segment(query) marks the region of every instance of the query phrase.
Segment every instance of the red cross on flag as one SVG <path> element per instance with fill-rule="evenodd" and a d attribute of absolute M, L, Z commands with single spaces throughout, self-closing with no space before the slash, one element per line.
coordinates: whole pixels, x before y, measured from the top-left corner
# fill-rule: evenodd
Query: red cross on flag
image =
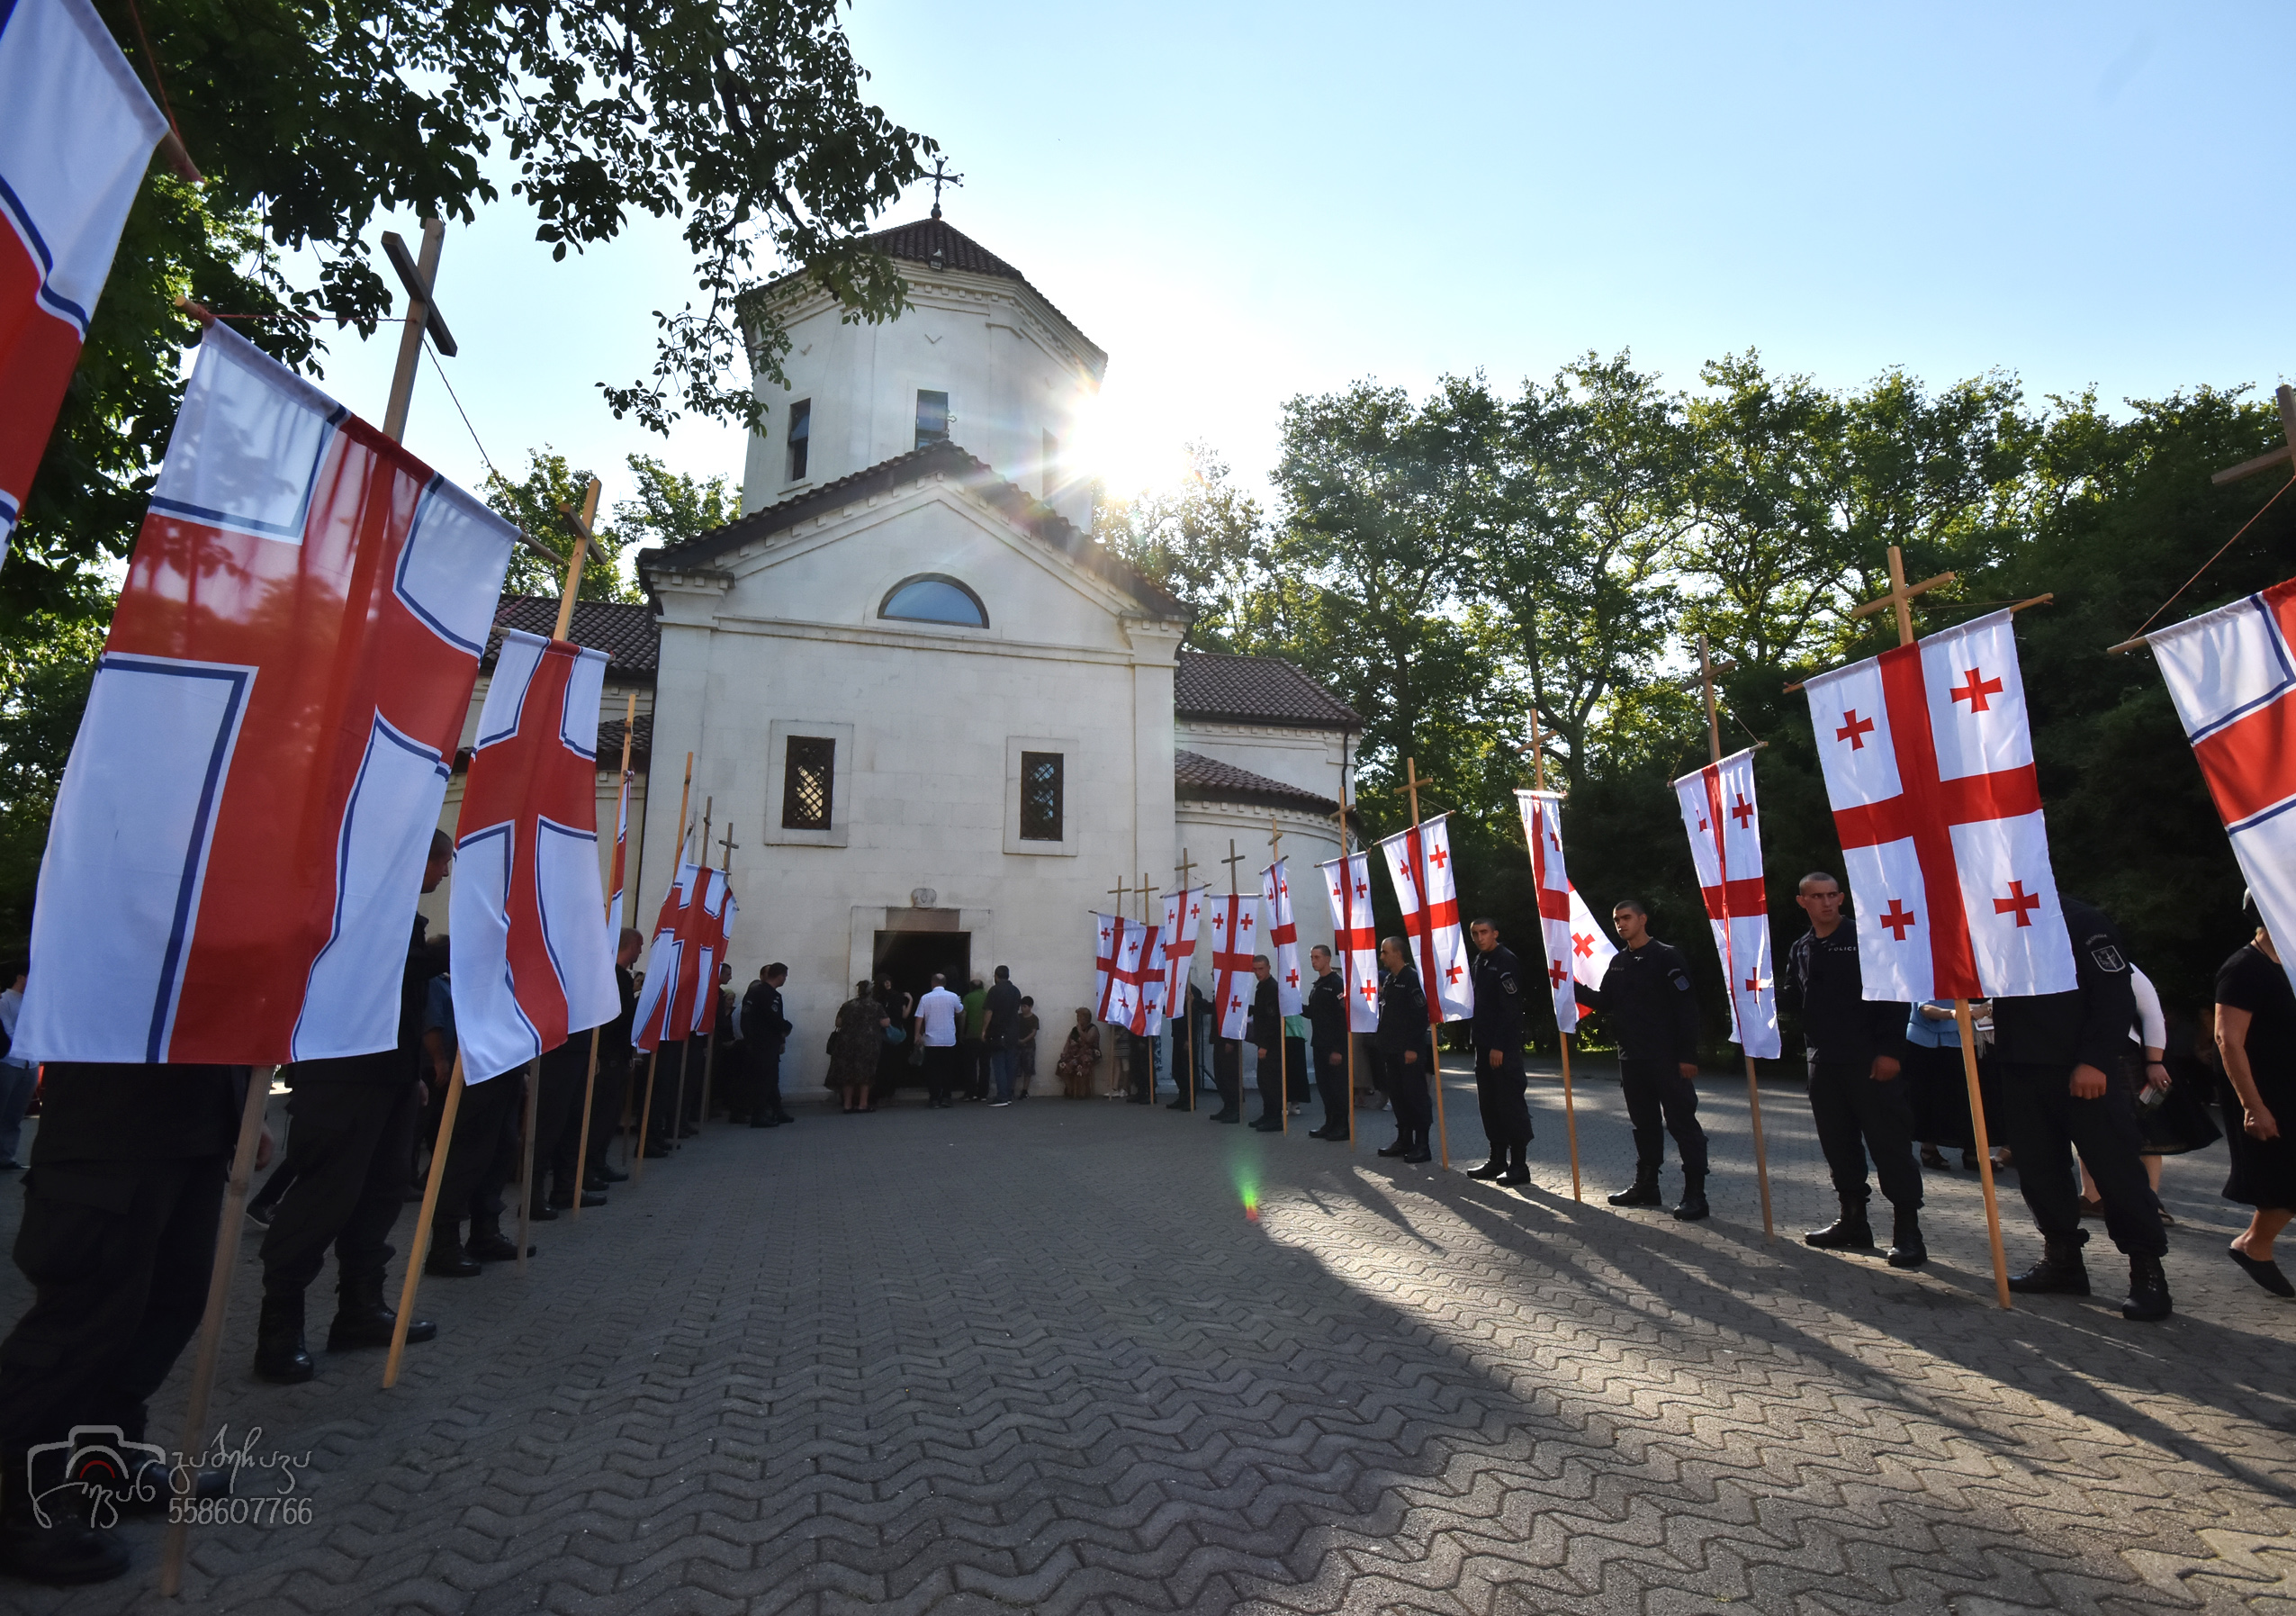
<path fill-rule="evenodd" d="M 714 1034 L 718 988 L 718 965 L 730 952 L 730 937 L 737 918 L 737 907 L 730 889 L 730 877 L 724 870 L 707 871 L 699 911 L 694 921 L 694 951 L 697 960 L 690 1018 L 686 1025 L 690 1034 Z"/>
<path fill-rule="evenodd" d="M 596 824 L 596 736 L 607 654 L 511 629 L 505 633 L 480 718 L 458 824 L 450 917 L 455 1023 L 467 1082 L 482 1081 L 527 1063 L 579 1033 L 612 1019 L 620 1009 L 599 880 Z"/>
<path fill-rule="evenodd" d="M 1575 1032 L 1580 1016 L 1574 982 L 1598 989 L 1617 950 L 1569 881 L 1560 831 L 1561 795 L 1553 792 L 1517 790 L 1516 793 L 1532 862 L 1540 914 L 1546 977 L 1559 1031 Z"/>
<path fill-rule="evenodd" d="M 2147 636 L 2264 922 L 2285 951 L 2296 934 L 2296 579 Z"/>
<path fill-rule="evenodd" d="M 1112 998 L 1123 925 L 1121 916 L 1094 911 L 1093 915 L 1095 931 L 1094 971 L 1095 974 L 1094 1015 L 1103 1021 L 1110 1020 Z"/>
<path fill-rule="evenodd" d="M 1815 736 L 1860 924 L 1857 927 L 1865 993 L 1868 999 L 1913 1001 L 2052 994 L 2075 988 L 2075 963 L 2051 868 L 2011 616 L 2005 609 L 1806 682 Z"/>
<path fill-rule="evenodd" d="M 1233 893 L 1226 898 L 1213 898 L 1210 905 L 1213 935 L 1214 1003 L 1220 1036 L 1235 1040 L 1245 1036 L 1251 998 L 1256 989 L 1253 969 L 1257 928 L 1256 900 Z"/>
<path fill-rule="evenodd" d="M 1150 1036 L 1161 1029 L 1160 1006 L 1165 965 L 1157 928 L 1145 922 L 1121 921 L 1121 935 L 1112 980 L 1107 1020 L 1139 1035 Z"/>
<path fill-rule="evenodd" d="M 617 826 L 609 879 L 608 928 L 610 946 L 618 958 L 621 934 L 625 926 L 625 889 L 629 808 L 634 771 L 624 769 L 621 773 L 617 808 Z"/>
<path fill-rule="evenodd" d="M 1185 994 L 1201 916 L 1207 903 L 1208 889 L 1202 888 L 1166 894 L 1162 900 L 1162 922 L 1159 932 L 1166 966 L 1161 1004 L 1164 1015 L 1184 1014 Z"/>
<path fill-rule="evenodd" d="M 1781 1052 L 1751 751 L 1748 749 L 1674 781 L 1697 877 L 1724 974 L 1732 1016 L 1733 1037 L 1751 1058 L 1776 1059 Z"/>
<path fill-rule="evenodd" d="M 1318 865 L 1324 875 L 1333 916 L 1335 938 L 1350 1008 L 1349 1025 L 1352 1031 L 1367 1033 L 1376 1030 L 1378 994 L 1377 937 L 1373 915 L 1368 874 L 1369 854 L 1360 853 Z"/>
<path fill-rule="evenodd" d="M 1458 908 L 1452 856 L 1447 844 L 1447 815 L 1440 815 L 1378 843 L 1401 907 L 1405 932 L 1423 986 L 1432 1025 L 1471 1017 L 1474 1012 L 1471 968 Z"/>
<path fill-rule="evenodd" d="M 722 957 L 736 913 L 725 871 L 704 870 L 689 861 L 681 861 L 676 880 L 665 896 L 647 958 L 645 977 L 634 1014 L 634 1044 L 642 1050 L 652 1052 L 666 1042 L 679 1042 L 707 1027 L 713 1005 L 716 960 Z"/>
<path fill-rule="evenodd" d="M 94 307 L 107 279 L 121 232 L 166 123 L 88 0 L 16 0 L 0 6 L 0 560 L 7 545 L 78 359 Z"/>
<path fill-rule="evenodd" d="M 122 591 L 58 798 L 41 867 L 19 1045 L 41 1060 L 271 1063 L 371 1053 L 398 1043 L 401 977 L 423 873 L 516 531 L 383 435 L 219 325 L 205 335 Z"/>
<path fill-rule="evenodd" d="M 1272 947 L 1273 977 L 1276 985 L 1280 1012 L 1286 1016 L 1301 1015 L 1304 1000 L 1297 929 L 1288 884 L 1288 859 L 1280 859 L 1262 871 L 1262 903 L 1269 920 L 1267 939 Z"/>

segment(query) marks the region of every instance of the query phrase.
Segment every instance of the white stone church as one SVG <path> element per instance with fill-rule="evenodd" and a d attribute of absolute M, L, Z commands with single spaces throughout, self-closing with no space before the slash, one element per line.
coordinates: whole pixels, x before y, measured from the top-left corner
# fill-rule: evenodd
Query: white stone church
<path fill-rule="evenodd" d="M 1045 1024 L 1040 1093 L 1074 1007 L 1092 1001 L 1094 908 L 1141 912 L 1137 888 L 1173 889 L 1184 852 L 1192 880 L 1227 889 L 1231 842 L 1246 890 L 1267 861 L 1272 820 L 1294 868 L 1302 949 L 1331 934 L 1314 862 L 1337 856 L 1339 806 L 1360 717 L 1288 663 L 1184 651 L 1185 609 L 1089 538 L 1090 486 L 1063 465 L 1080 407 L 1098 391 L 1107 357 L 1018 271 L 950 226 L 937 215 L 874 237 L 910 281 L 913 309 L 887 325 L 845 323 L 831 296 L 802 275 L 775 285 L 794 346 L 748 454 L 742 519 L 696 541 L 638 557 L 650 607 L 582 606 L 572 634 L 613 654 L 602 722 L 600 764 L 617 758 L 627 694 L 639 695 L 642 847 L 631 917 L 647 925 L 675 866 L 681 778 L 692 754 L 689 828 L 710 808 L 715 863 L 729 827 L 740 917 L 732 955 L 738 980 L 784 960 L 793 1035 L 784 1080 L 818 1082 L 833 1013 L 858 980 L 889 975 L 914 992 L 938 970 L 958 985 L 1007 964 Z M 523 626 L 549 603 L 510 600 L 500 617 Z M 601 824 L 611 824 L 611 776 L 601 772 Z M 1196 965 L 1208 991 L 1209 937 Z"/>

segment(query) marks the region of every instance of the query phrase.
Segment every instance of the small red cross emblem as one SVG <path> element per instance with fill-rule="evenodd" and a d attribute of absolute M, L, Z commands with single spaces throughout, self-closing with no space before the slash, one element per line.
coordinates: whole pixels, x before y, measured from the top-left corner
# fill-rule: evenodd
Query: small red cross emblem
<path fill-rule="evenodd" d="M 1904 940 L 1906 930 L 1918 924 L 1917 916 L 1911 911 L 1904 910 L 1899 899 L 1894 896 L 1890 901 L 1890 910 L 1879 916 L 1879 923 L 1892 930 L 1895 940 L 1901 943 Z"/>
<path fill-rule="evenodd" d="M 1375 987 L 1371 981 L 1367 980 L 1362 984 L 1360 991 L 1368 1003 L 1373 1003 L 1376 1001 L 1377 995 Z"/>
<path fill-rule="evenodd" d="M 1447 854 L 1445 849 L 1438 848 L 1428 856 L 1428 862 L 1439 871 L 1444 866 L 1447 860 Z"/>
<path fill-rule="evenodd" d="M 1286 979 L 1287 984 L 1297 988 L 1299 978 L 1298 971 L 1294 969 L 1287 973 Z"/>
<path fill-rule="evenodd" d="M 1854 750 L 1861 750 L 1864 743 L 1863 736 L 1876 728 L 1875 721 L 1868 718 L 1860 720 L 1853 709 L 1844 714 L 1845 725 L 1837 731 L 1837 740 L 1848 740 Z"/>
<path fill-rule="evenodd" d="M 1355 884 L 1355 895 L 1359 899 L 1367 897 L 1368 889 L 1367 884 L 1359 880 Z"/>
<path fill-rule="evenodd" d="M 1563 963 L 1560 961 L 1551 961 L 1548 973 L 1554 987 L 1558 989 L 1570 974 Z"/>
<path fill-rule="evenodd" d="M 1957 703 L 1964 700 L 1970 700 L 1972 713 L 1990 711 L 1988 698 L 1991 694 L 2000 692 L 2003 688 L 2003 682 L 1998 678 L 1988 680 L 1982 679 L 1978 669 L 1965 670 L 1965 676 L 1968 682 L 1965 686 L 1949 689 L 1949 698 Z M 2027 924 L 2021 916 L 2020 924 Z"/>
<path fill-rule="evenodd" d="M 2029 916 L 2030 911 L 2040 907 L 2042 901 L 2038 894 L 2029 894 L 2024 891 L 2021 880 L 2012 880 L 2008 886 L 2010 898 L 1993 900 L 1996 914 L 2013 913 L 2015 926 L 2027 928 L 2032 924 Z"/>
<path fill-rule="evenodd" d="M 1759 978 L 1750 976 L 1745 981 L 1743 985 L 1745 990 L 1750 993 L 1759 993 Z"/>
<path fill-rule="evenodd" d="M 1697 829 L 1702 833 L 1708 829 L 1708 823 L 1703 812 L 1699 816 Z"/>
<path fill-rule="evenodd" d="M 1746 828 L 1754 816 L 1754 808 L 1742 794 L 1738 796 L 1736 804 L 1731 810 L 1731 816 L 1739 822 L 1742 830 Z"/>
<path fill-rule="evenodd" d="M 1574 933 L 1571 939 L 1575 954 L 1583 958 L 1591 958 L 1593 947 L 1593 940 L 1592 935 Z"/>
<path fill-rule="evenodd" d="M 1447 968 L 1446 974 L 1446 979 L 1449 983 L 1455 984 L 1463 973 L 1461 968 L 1454 963 Z"/>
<path fill-rule="evenodd" d="M 1241 930 L 1247 932 L 1254 928 L 1255 919 L 1251 915 L 1246 914 L 1240 917 L 1238 924 Z"/>

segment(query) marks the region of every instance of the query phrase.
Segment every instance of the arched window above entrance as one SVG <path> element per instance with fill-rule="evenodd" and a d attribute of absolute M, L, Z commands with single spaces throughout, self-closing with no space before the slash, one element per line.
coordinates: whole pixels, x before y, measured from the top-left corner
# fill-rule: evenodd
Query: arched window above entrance
<path fill-rule="evenodd" d="M 879 607 L 879 618 L 935 623 L 985 628 L 989 626 L 985 606 L 970 589 L 955 579 L 938 574 L 924 574 L 903 582 L 889 591 Z"/>

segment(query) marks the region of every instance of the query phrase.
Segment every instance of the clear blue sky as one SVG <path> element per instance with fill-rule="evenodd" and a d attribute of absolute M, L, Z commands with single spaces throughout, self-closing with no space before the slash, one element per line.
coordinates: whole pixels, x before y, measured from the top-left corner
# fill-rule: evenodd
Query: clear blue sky
<path fill-rule="evenodd" d="M 874 97 L 897 120 L 940 138 L 968 183 L 948 201 L 950 221 L 1015 265 L 1111 354 L 1100 434 L 1114 486 L 1163 474 L 1187 438 L 1209 439 L 1251 483 L 1265 475 L 1284 399 L 1369 376 L 1420 391 L 1442 373 L 1481 370 L 1508 386 L 1585 350 L 1625 348 L 1685 387 L 1704 358 L 1755 347 L 1771 365 L 1850 386 L 1895 364 L 1934 382 L 2000 367 L 2018 372 L 2032 396 L 2095 385 L 2109 402 L 2202 384 L 2273 385 L 2296 367 L 2286 75 L 2296 56 L 2296 13 L 2284 5 L 1806 6 L 1208 5 L 1094 5 L 860 0 L 850 26 Z M 546 440 L 608 473 L 608 501 L 626 492 L 621 456 L 655 451 L 681 470 L 740 475 L 737 435 L 696 424 L 665 443 L 608 416 L 590 384 L 646 367 L 654 310 L 687 296 L 680 254 L 665 230 L 554 266 L 515 203 L 449 236 L 440 295 L 464 352 L 447 364 L 480 436 L 500 462 Z M 454 476 L 477 475 L 472 443 L 427 368 L 409 441 Z M 391 354 L 382 342 L 338 347 L 329 382 L 353 408 L 379 418 Z M 930 196 L 919 191 L 885 222 L 923 215 Z"/>

